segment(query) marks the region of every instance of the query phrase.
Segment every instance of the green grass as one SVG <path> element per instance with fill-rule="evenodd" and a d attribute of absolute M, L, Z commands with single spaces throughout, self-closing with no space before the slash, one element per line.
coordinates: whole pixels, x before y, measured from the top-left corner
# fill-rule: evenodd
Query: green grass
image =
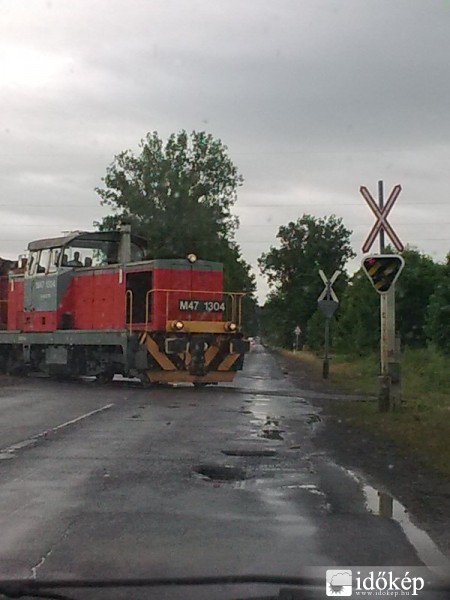
<path fill-rule="evenodd" d="M 394 441 L 400 449 L 417 458 L 417 460 L 444 476 L 450 478 L 450 358 L 442 355 L 432 349 L 406 349 L 402 356 L 402 395 L 404 401 L 399 411 L 379 414 L 377 402 L 337 402 L 332 404 L 331 410 L 357 429 L 370 431 L 380 437 Z M 345 391 L 376 396 L 378 388 L 378 355 L 369 355 L 356 358 L 340 356 L 334 357 L 331 363 L 330 381 Z M 321 359 L 310 353 L 302 353 L 294 355 L 319 372 L 321 368 Z"/>

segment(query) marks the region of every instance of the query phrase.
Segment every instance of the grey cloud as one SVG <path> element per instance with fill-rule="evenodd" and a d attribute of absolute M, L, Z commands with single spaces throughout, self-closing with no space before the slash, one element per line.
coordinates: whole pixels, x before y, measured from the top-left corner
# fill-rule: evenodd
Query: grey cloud
<path fill-rule="evenodd" d="M 405 188 L 391 216 L 400 236 L 442 259 L 450 244 L 444 231 L 437 233 L 438 224 L 450 221 L 447 190 L 450 149 L 448 121 L 450 34 L 450 7 L 446 2 L 414 0 L 314 0 L 254 1 L 228 0 L 100 1 L 93 5 L 81 0 L 69 3 L 45 2 L 8 2 L 0 26 L 0 52 L 8 77 L 0 78 L 0 171 L 0 212 L 3 222 L 24 222 L 24 227 L 0 227 L 0 255 L 17 248 L 10 238 L 39 237 L 47 223 L 46 236 L 62 228 L 88 228 L 103 212 L 94 191 L 114 155 L 127 148 L 135 149 L 147 131 L 156 130 L 164 137 L 181 129 L 205 129 L 223 140 L 245 179 L 236 210 L 242 220 L 238 240 L 251 263 L 274 242 L 278 226 L 306 212 L 319 215 L 335 212 L 353 229 L 354 248 L 359 248 L 374 219 L 357 191 L 363 183 L 375 193 L 377 179 L 385 178 L 387 191 L 398 182 Z M 34 61 L 42 64 L 41 83 L 38 69 L 29 82 L 25 75 Z"/>

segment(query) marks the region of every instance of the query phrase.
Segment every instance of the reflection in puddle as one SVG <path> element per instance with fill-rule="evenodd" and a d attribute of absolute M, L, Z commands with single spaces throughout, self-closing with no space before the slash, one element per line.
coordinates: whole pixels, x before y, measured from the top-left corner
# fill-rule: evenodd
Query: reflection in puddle
<path fill-rule="evenodd" d="M 309 493 L 321 496 L 325 496 L 324 492 L 323 492 L 317 488 L 318 487 L 314 484 L 292 484 L 284 486 L 287 489 L 299 489 L 308 491 Z"/>
<path fill-rule="evenodd" d="M 273 512 L 272 520 L 282 525 L 286 525 L 285 535 L 293 536 L 306 535 L 311 533 L 315 530 L 310 522 L 302 515 L 298 511 L 298 506 L 294 503 L 286 499 L 281 490 L 267 488 L 260 491 L 260 497 L 264 502 Z"/>
<path fill-rule="evenodd" d="M 362 489 L 365 496 L 367 507 L 373 514 L 392 519 L 398 522 L 409 541 L 415 549 L 420 560 L 427 566 L 445 566 L 450 569 L 450 562 L 438 548 L 427 533 L 412 523 L 406 508 L 398 501 L 390 495 L 383 491 L 380 491 L 367 484 L 363 484 Z"/>
<path fill-rule="evenodd" d="M 3 452 L 1 453 L 0 454 L 0 460 L 8 460 L 14 458 L 14 457 L 13 453 Z"/>

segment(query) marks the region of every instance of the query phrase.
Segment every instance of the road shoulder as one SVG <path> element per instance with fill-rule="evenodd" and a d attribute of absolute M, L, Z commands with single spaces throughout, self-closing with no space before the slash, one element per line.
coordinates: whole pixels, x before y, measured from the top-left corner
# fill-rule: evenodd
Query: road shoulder
<path fill-rule="evenodd" d="M 438 545 L 443 553 L 450 557 L 450 481 L 423 464 L 416 458 L 382 435 L 356 426 L 352 419 L 344 416 L 337 409 L 338 403 L 372 401 L 364 396 L 346 394 L 328 381 L 323 381 L 314 365 L 300 359 L 275 352 L 274 353 L 284 373 L 302 392 L 310 402 L 321 409 L 322 425 L 317 431 L 314 440 L 319 450 L 323 450 L 344 467 L 362 473 L 371 485 L 390 494 L 406 508 L 412 521 L 427 532 Z"/>

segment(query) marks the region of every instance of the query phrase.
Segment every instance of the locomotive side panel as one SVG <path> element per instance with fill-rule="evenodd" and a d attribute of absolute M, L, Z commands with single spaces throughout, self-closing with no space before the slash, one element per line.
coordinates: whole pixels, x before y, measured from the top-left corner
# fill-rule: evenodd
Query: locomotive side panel
<path fill-rule="evenodd" d="M 85 330 L 90 330 L 94 328 L 94 296 L 93 292 L 94 286 L 94 273 L 91 271 L 86 273 L 76 275 L 73 280 L 73 286 L 70 297 L 71 303 L 71 312 L 73 316 L 73 325 L 74 329 Z"/>
<path fill-rule="evenodd" d="M 8 311 L 8 276 L 4 275 L 0 277 L 0 329 L 7 329 Z"/>
<path fill-rule="evenodd" d="M 24 278 L 15 276 L 9 278 L 8 289 L 8 309 L 7 330 L 23 330 L 23 320 L 24 311 L 23 313 L 24 297 Z"/>
<path fill-rule="evenodd" d="M 121 282 L 119 270 L 109 271 L 102 270 L 89 272 L 85 274 L 79 274 L 74 277 L 75 282 L 73 296 L 74 328 L 91 330 L 114 329 L 123 329 L 125 325 L 125 292 L 124 277 Z"/>
<path fill-rule="evenodd" d="M 94 329 L 123 329 L 125 326 L 125 286 L 123 272 L 121 278 L 118 270 L 112 273 L 103 274 L 99 273 L 94 275 Z"/>

